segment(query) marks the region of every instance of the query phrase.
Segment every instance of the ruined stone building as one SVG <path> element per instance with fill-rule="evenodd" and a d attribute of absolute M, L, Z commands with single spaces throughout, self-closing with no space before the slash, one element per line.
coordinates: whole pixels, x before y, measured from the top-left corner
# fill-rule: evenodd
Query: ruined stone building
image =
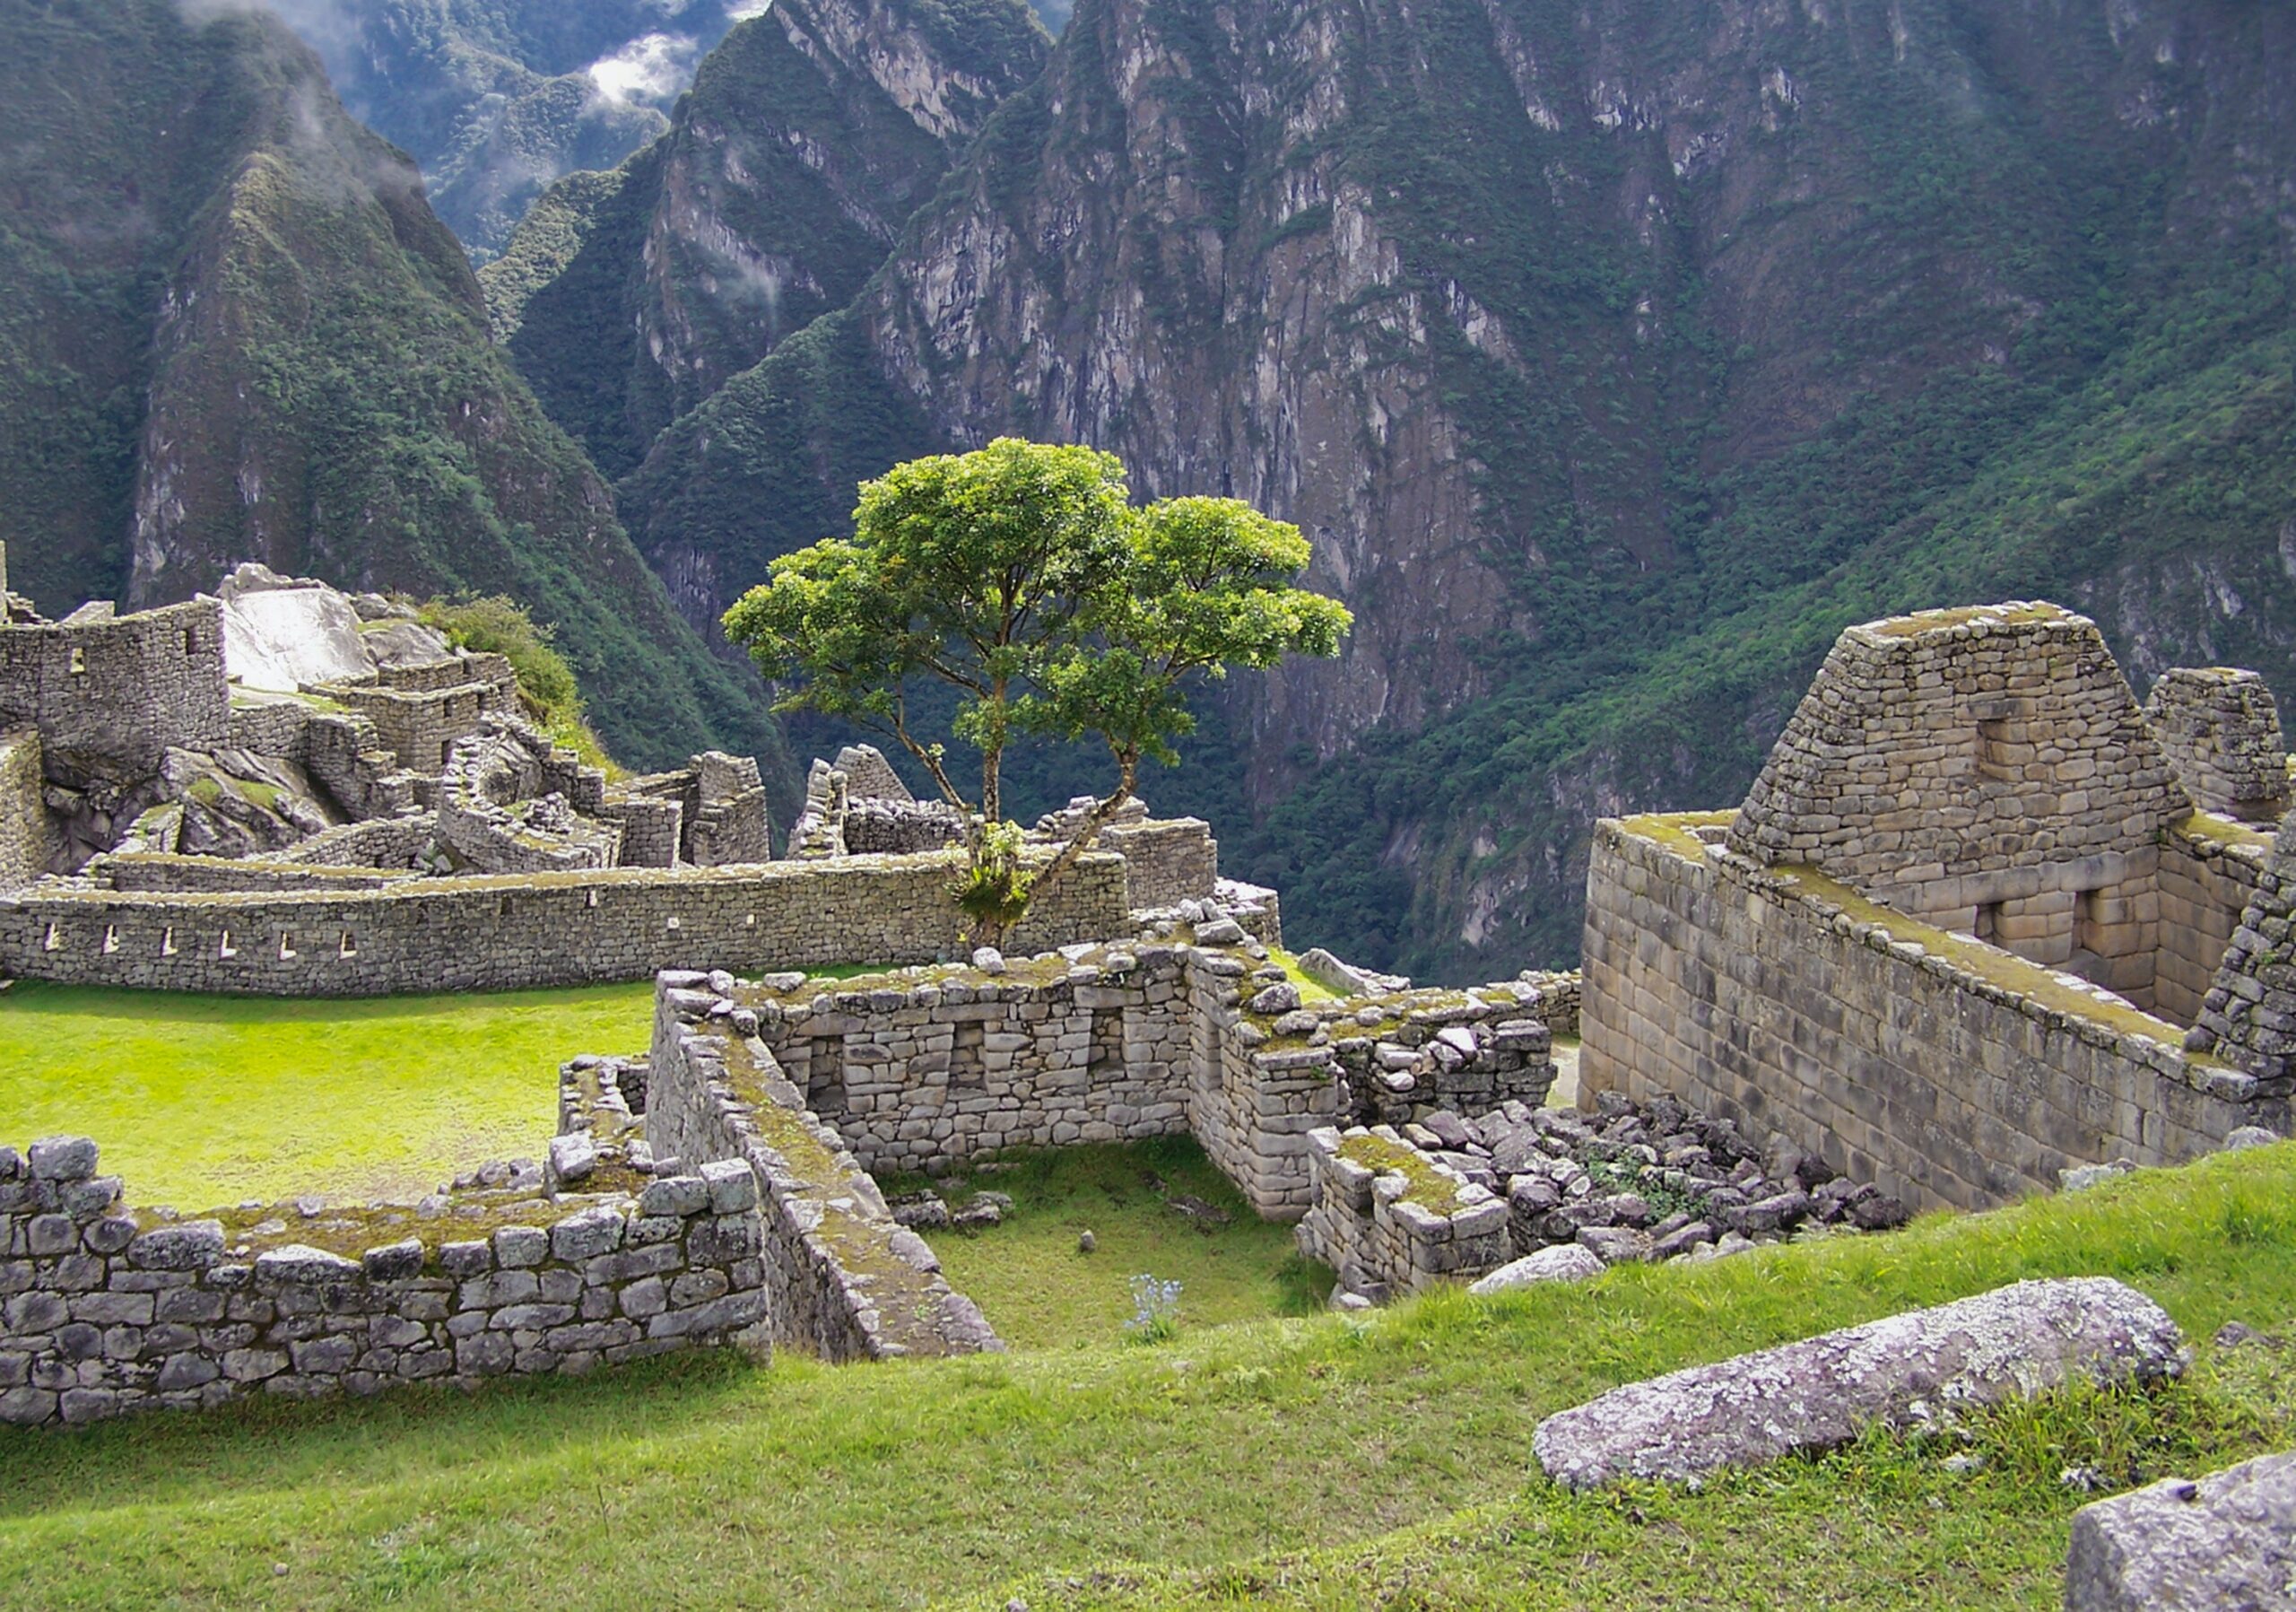
<path fill-rule="evenodd" d="M 2157 1163 L 2193 1157 L 2246 1124 L 2287 1129 L 2295 1020 L 2284 948 L 2293 844 L 2276 844 L 2268 827 L 2287 804 L 2288 766 L 2271 697 L 2253 674 L 2216 669 L 2169 672 L 2142 710 L 2091 621 L 2046 603 L 1918 614 L 1849 629 L 1836 646 L 1736 811 L 1636 817 L 1599 825 L 1590 872 L 1585 949 L 1583 1094 L 1665 1091 L 1791 1137 L 1836 1167 L 1883 1181 L 1917 1203 L 1976 1207 L 2054 1185 L 2060 1169 L 2118 1158 Z"/>

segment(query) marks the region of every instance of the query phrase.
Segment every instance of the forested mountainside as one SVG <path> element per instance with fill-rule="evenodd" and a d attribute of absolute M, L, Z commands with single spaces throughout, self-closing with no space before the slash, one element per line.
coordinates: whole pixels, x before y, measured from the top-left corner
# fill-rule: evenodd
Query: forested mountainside
<path fill-rule="evenodd" d="M 1318 579 L 1359 614 L 1344 660 L 1235 684 L 1222 720 L 1191 752 L 1190 800 L 1217 805 L 1231 870 L 1280 884 L 1298 933 L 1370 962 L 1459 978 L 1575 952 L 1587 825 L 1599 812 L 1735 801 L 1839 627 L 1888 609 L 2042 592 L 2096 612 L 2137 680 L 2174 661 L 2242 660 L 2296 696 L 2296 13 L 2228 0 L 1434 0 L 1339 8 L 1305 0 L 1083 0 L 1039 84 L 1006 103 L 864 291 L 665 430 L 620 490 L 633 536 L 705 623 L 777 553 L 841 527 L 852 481 L 905 454 L 1013 431 L 1119 450 L 1143 493 L 1232 492 L 1303 525 L 1318 542 Z"/>
<path fill-rule="evenodd" d="M 482 273 L 497 327 L 545 405 L 610 475 L 634 468 L 657 432 L 814 319 L 848 303 L 886 257 L 901 228 L 965 151 L 997 105 L 1039 76 L 1051 42 L 1020 0 L 888 0 L 865 7 L 845 0 L 784 0 L 737 28 L 706 60 L 669 133 L 613 173 L 574 175 L 544 195 L 499 260 Z"/>
<path fill-rule="evenodd" d="M 180 8 L 173 0 L 45 0 L 0 10 L 0 139 L 7 153 L 0 227 L 0 538 L 9 548 L 11 584 L 55 613 L 100 597 L 140 606 L 181 598 L 248 558 L 348 587 L 508 592 L 556 627 L 609 746 L 633 764 L 668 762 L 712 743 L 760 754 L 787 775 L 761 689 L 709 653 L 627 540 L 604 483 L 541 409 L 488 334 L 479 288 L 456 240 L 431 213 L 405 157 L 345 116 L 313 54 L 267 13 Z"/>
<path fill-rule="evenodd" d="M 570 171 L 609 169 L 668 128 L 667 113 L 703 56 L 739 17 L 762 9 L 761 0 L 196 0 L 206 8 L 267 5 L 319 52 L 340 96 L 355 117 L 413 155 L 424 174 L 432 206 L 481 262 L 495 255 L 544 186 Z"/>

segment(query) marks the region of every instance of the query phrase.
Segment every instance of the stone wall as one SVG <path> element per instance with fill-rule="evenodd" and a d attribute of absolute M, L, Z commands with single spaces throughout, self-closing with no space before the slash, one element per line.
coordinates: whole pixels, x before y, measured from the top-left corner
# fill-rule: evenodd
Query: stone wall
<path fill-rule="evenodd" d="M 0 891 L 15 890 L 46 875 L 55 838 L 44 805 L 41 748 L 38 734 L 29 729 L 0 736 Z"/>
<path fill-rule="evenodd" d="M 413 872 L 353 866 L 261 861 L 251 858 L 206 858 L 160 852 L 111 853 L 91 860 L 80 876 L 92 886 L 124 893 L 231 893 L 331 890 L 378 891 L 417 876 Z"/>
<path fill-rule="evenodd" d="M 400 1234 L 337 1251 L 288 1241 L 285 1232 L 230 1231 L 221 1220 L 172 1221 L 123 1209 L 119 1180 L 99 1175 L 96 1146 L 82 1139 L 50 1139 L 0 1156 L 0 1422 L 80 1424 L 145 1408 L 208 1407 L 257 1391 L 299 1397 L 374 1393 L 416 1381 L 569 1372 L 690 1346 L 749 1339 L 771 1327 L 756 1181 L 745 1165 L 729 1161 L 688 1175 L 657 1180 L 634 1197 L 558 1201 L 495 1195 L 474 1217 L 397 1224 Z"/>
<path fill-rule="evenodd" d="M 30 727 L 42 734 L 44 762 L 49 780 L 78 788 L 95 780 L 133 785 L 154 774 L 168 747 L 211 751 L 230 742 L 229 702 L 222 660 L 221 608 L 215 599 L 201 598 L 185 604 L 123 616 L 99 615 L 66 623 L 0 626 L 0 731 Z"/>
<path fill-rule="evenodd" d="M 1313 1202 L 1298 1233 L 1300 1250 L 1335 1270 L 1344 1290 L 1389 1295 L 1422 1291 L 1449 1280 L 1483 1274 L 1506 1262 L 1512 1255 L 1509 1203 L 1439 1161 L 1429 1158 L 1385 1125 L 1374 1128 L 1317 1128 L 1309 1137 Z"/>
<path fill-rule="evenodd" d="M 1170 945 L 1094 954 L 1100 961 L 1014 965 L 1014 972 L 987 976 L 966 967 L 927 971 L 920 979 L 863 981 L 864 989 L 745 989 L 739 999 L 756 1013 L 759 1037 L 815 1113 L 834 1126 L 864 1168 L 874 1172 L 935 1168 L 1005 1147 L 1118 1142 L 1187 1130 L 1191 1006 L 1180 954 Z"/>
<path fill-rule="evenodd" d="M 402 766 L 422 772 L 435 772 L 447 767 L 455 742 L 476 732 L 486 715 L 509 710 L 514 701 L 491 682 L 469 682 L 440 688 L 399 688 L 361 684 L 328 684 L 324 693 L 373 723 L 384 746 L 394 753 Z"/>
<path fill-rule="evenodd" d="M 790 974 L 729 986 L 727 994 L 804 1102 L 869 1171 L 944 1170 L 997 1151 L 1191 1134 L 1265 1217 L 1295 1219 L 1310 1206 L 1307 1134 L 1351 1117 L 1403 1118 L 1436 1105 L 1478 1115 L 1509 1101 L 1543 1102 L 1554 1076 L 1548 1031 L 1521 1004 L 1537 994 L 1527 985 L 1401 992 L 1303 1007 L 1282 970 L 1241 937 L 1213 945 L 1149 937 L 996 962 L 991 972 L 965 963 L 924 967 L 829 984 Z"/>
<path fill-rule="evenodd" d="M 2211 667 L 2170 669 L 2154 683 L 2145 707 L 2145 716 L 2184 788 L 2198 807 L 2245 822 L 2274 823 L 2290 809 L 2288 758 L 2274 696 L 2259 675 L 2252 671 Z"/>
<path fill-rule="evenodd" d="M 1768 867 L 1699 838 L 1692 826 L 1712 819 L 1653 817 L 1598 824 L 1589 876 L 1579 1094 L 1582 1107 L 1611 1089 L 1640 1102 L 1671 1092 L 1699 1111 L 1728 1115 L 1756 1136 L 1778 1130 L 1833 1169 L 1925 1207 L 1980 1207 L 2055 1185 L 2059 1169 L 2124 1156 L 2141 1163 L 2176 1163 L 2212 1149 L 2242 1124 L 2289 1129 L 2289 1101 L 2221 1059 L 2185 1050 L 2182 1030 L 2006 953 L 1877 906 L 1823 876 Z"/>
<path fill-rule="evenodd" d="M 775 1303 L 774 1339 L 835 1362 L 901 1355 L 944 1355 L 1003 1347 L 972 1301 L 952 1290 L 925 1240 L 894 1222 L 878 1189 L 833 1130 L 813 1116 L 753 1030 L 754 1018 L 726 997 L 731 977 L 666 972 L 662 979 L 647 1083 L 646 1139 L 657 1158 L 744 1160 L 763 1185 L 763 1253 Z"/>
<path fill-rule="evenodd" d="M 521 988 L 637 980 L 699 957 L 755 972 L 868 959 L 915 963 L 963 952 L 963 919 L 947 895 L 960 857 L 944 855 L 676 870 L 615 869 L 577 874 L 396 880 L 378 891 L 153 893 L 53 883 L 0 898 L 0 974 L 89 984 L 242 994 L 350 996 Z M 1048 947 L 1122 932 L 1129 920 L 1122 858 L 1099 852 L 1085 858 L 1017 931 L 1016 944 Z"/>
<path fill-rule="evenodd" d="M 1152 820 L 1131 826 L 1114 825 L 1102 832 L 1100 846 L 1125 857 L 1130 872 L 1131 902 L 1138 909 L 1164 909 L 1177 906 L 1181 901 L 1212 894 L 1218 881 L 1217 846 L 1207 823 L 1195 817 L 1171 820 Z"/>
<path fill-rule="evenodd" d="M 2163 836 L 2159 859 L 2158 903 L 2160 945 L 2155 963 L 2152 1010 L 2179 1024 L 2194 1024 L 2246 906 L 2255 894 L 2272 846 L 2270 835 L 2211 815 L 2197 814 Z"/>

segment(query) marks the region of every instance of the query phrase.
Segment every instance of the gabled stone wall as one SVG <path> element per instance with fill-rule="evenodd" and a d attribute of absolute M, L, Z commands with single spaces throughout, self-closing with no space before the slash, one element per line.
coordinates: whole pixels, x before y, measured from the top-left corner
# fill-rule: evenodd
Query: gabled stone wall
<path fill-rule="evenodd" d="M 2074 970 L 2142 1003 L 2153 989 L 2160 835 L 2193 808 L 2092 622 L 2052 605 L 2012 604 L 1982 609 L 1928 612 L 1845 631 L 1778 743 L 1728 832 L 1731 849 L 1762 864 L 1810 866 L 1900 910 L 2001 945 L 2041 964 Z"/>
<path fill-rule="evenodd" d="M 2232 668 L 2170 668 L 2153 684 L 2144 712 L 2180 781 L 2198 807 L 2245 822 L 2276 823 L 2291 806 L 2288 760 L 2274 695 L 2257 672 Z"/>

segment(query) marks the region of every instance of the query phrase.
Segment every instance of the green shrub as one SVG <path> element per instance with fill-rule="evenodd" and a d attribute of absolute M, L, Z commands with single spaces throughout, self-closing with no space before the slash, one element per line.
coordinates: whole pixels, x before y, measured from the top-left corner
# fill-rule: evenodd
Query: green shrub
<path fill-rule="evenodd" d="M 607 754 L 588 722 L 573 667 L 553 644 L 554 630 L 547 623 L 535 622 L 526 607 L 504 595 L 430 599 L 417 609 L 422 623 L 444 633 L 457 649 L 503 654 L 513 666 L 526 712 L 558 743 L 576 751 L 585 762 L 617 774 L 622 771 Z"/>

